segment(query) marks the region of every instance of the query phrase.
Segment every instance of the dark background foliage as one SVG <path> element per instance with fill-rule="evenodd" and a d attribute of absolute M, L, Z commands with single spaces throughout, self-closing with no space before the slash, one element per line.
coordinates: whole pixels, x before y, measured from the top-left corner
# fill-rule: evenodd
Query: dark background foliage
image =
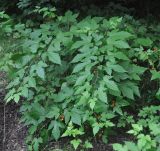
<path fill-rule="evenodd" d="M 32 0 L 13 0 L 11 3 L 10 0 L 0 0 L 0 9 L 2 10 L 6 9 L 5 10 L 11 14 L 16 13 L 21 14 L 23 11 L 23 15 L 27 15 L 37 6 L 45 7 L 46 6 L 50 7 L 57 6 L 55 7 L 65 11 L 69 9 L 73 9 L 72 10 L 76 9 L 80 9 L 85 6 L 85 7 L 88 6 L 95 5 L 99 7 L 103 7 L 107 5 L 108 3 L 113 2 L 116 4 L 120 4 L 128 8 L 134 8 L 135 12 L 135 16 L 136 15 L 140 17 L 144 17 L 147 15 L 151 15 L 151 14 L 157 17 L 160 17 L 159 12 L 160 5 L 160 1 L 158 0 L 116 0 L 74 0 L 66 1 L 68 0 L 36 0 L 38 1 Z"/>

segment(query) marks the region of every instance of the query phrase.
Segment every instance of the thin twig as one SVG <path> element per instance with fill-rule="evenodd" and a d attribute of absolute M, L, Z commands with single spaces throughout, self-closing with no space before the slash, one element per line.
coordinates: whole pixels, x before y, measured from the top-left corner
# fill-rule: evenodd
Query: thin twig
<path fill-rule="evenodd" d="M 3 149 L 2 147 L 3 151 L 5 151 L 5 147 L 6 137 L 6 104 L 4 103 L 3 111 L 4 109 L 3 113 L 4 111 L 3 115 L 4 113 L 3 118 L 3 124 L 4 122 L 3 129 Z"/>

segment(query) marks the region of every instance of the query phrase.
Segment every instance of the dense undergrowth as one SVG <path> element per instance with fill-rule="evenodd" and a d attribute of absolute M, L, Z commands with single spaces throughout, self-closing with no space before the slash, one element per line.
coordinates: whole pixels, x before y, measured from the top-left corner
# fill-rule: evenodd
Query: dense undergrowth
<path fill-rule="evenodd" d="M 29 128 L 27 141 L 29 151 L 40 151 L 45 149 L 48 142 L 57 140 L 64 137 L 69 137 L 74 148 L 88 149 L 92 147 L 92 139 L 97 138 L 108 144 L 108 138 L 112 137 L 113 131 L 117 132 L 117 136 L 119 130 L 129 131 L 128 133 L 133 134 L 136 139 L 131 142 L 127 142 L 123 145 L 114 143 L 113 148 L 119 151 L 160 151 L 160 135 L 159 131 L 160 125 L 160 120 L 159 116 L 160 110 L 160 82 L 160 25 L 156 20 L 151 22 L 150 19 L 136 19 L 129 15 L 130 10 L 120 6 L 111 4 L 111 9 L 106 13 L 105 9 L 100 10 L 94 6 L 90 9 L 84 8 L 81 15 L 68 10 L 63 16 L 57 15 L 55 8 L 39 7 L 34 8 L 32 12 L 38 19 L 34 21 L 30 19 L 24 22 L 17 23 L 14 19 L 3 12 L 0 13 L 1 23 L 1 38 L 5 39 L 1 43 L 1 59 L 0 64 L 2 70 L 6 71 L 9 81 L 7 88 L 8 92 L 5 98 L 7 102 L 13 101 L 22 103 L 20 111 L 22 114 L 22 120 Z"/>

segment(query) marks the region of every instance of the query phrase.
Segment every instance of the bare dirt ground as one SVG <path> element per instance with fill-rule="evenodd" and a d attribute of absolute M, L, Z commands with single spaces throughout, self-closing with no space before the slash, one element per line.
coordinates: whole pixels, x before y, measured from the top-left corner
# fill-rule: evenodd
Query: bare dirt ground
<path fill-rule="evenodd" d="M 28 151 L 26 150 L 25 141 L 26 132 L 27 128 L 25 126 L 20 123 L 19 116 L 18 112 L 17 112 L 19 107 L 15 104 L 13 104 L 3 105 L 5 104 L 1 102 L 0 105 L 0 150 L 3 151 Z"/>

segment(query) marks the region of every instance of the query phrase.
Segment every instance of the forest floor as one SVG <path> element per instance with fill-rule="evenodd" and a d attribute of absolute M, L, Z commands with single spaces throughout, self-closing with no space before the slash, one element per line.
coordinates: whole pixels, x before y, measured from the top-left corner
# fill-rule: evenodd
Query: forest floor
<path fill-rule="evenodd" d="M 11 104 L 5 105 L 4 103 L 0 102 L 0 150 L 3 151 L 27 151 L 26 148 L 25 143 L 25 139 L 24 139 L 26 135 L 27 129 L 24 125 L 20 123 L 20 116 L 18 112 L 19 106 L 15 104 Z"/>

